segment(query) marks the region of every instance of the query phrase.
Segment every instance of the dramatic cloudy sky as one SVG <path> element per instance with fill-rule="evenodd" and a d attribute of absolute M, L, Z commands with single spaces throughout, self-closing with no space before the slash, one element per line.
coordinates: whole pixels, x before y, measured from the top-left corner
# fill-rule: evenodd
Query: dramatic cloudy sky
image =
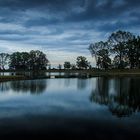
<path fill-rule="evenodd" d="M 110 33 L 119 29 L 126 30 L 130 31 L 135 34 L 140 34 L 140 0 L 0 0 L 0 52 L 7 52 L 11 53 L 15 51 L 29 51 L 33 49 L 38 49 L 46 53 L 52 65 L 63 64 L 64 61 L 70 61 L 73 63 L 77 56 L 82 55 L 87 57 L 89 61 L 93 62 L 89 52 L 87 49 L 89 44 L 101 40 L 105 40 Z"/>

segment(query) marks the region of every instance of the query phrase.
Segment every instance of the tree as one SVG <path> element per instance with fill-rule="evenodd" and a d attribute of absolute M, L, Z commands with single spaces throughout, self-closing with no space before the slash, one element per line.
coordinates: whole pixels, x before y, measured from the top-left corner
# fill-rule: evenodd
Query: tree
<path fill-rule="evenodd" d="M 89 68 L 89 63 L 86 58 L 87 57 L 82 56 L 78 56 L 77 58 L 77 62 L 75 63 L 77 63 L 77 67 L 80 69 L 87 69 L 88 66 Z"/>
<path fill-rule="evenodd" d="M 18 70 L 21 69 L 21 61 L 22 63 L 21 53 L 19 52 L 14 52 L 14 53 L 10 55 L 10 61 L 9 65 L 10 69 Z"/>
<path fill-rule="evenodd" d="M 112 53 L 113 53 L 119 57 L 119 63 L 118 68 L 124 68 L 123 65 L 123 60 L 124 62 L 123 58 L 127 55 L 127 49 L 126 44 L 129 40 L 133 40 L 134 39 L 134 35 L 132 33 L 123 31 L 118 31 L 116 32 L 111 34 L 111 36 L 109 36 L 108 41 L 109 45 L 112 47 L 111 51 L 112 49 Z"/>
<path fill-rule="evenodd" d="M 27 52 L 21 52 L 21 67 L 20 65 L 21 69 L 28 70 L 30 66 L 29 62 L 30 60 L 30 54 Z"/>
<path fill-rule="evenodd" d="M 127 53 L 129 60 L 130 64 L 130 68 L 140 68 L 140 37 L 136 37 L 138 38 L 134 38 L 133 40 L 129 40 L 127 43 L 128 53 Z"/>
<path fill-rule="evenodd" d="M 51 63 L 48 63 L 48 69 L 51 70 Z"/>
<path fill-rule="evenodd" d="M 109 51 L 106 49 L 102 49 L 97 52 L 98 57 L 98 61 L 97 65 L 101 67 L 99 68 L 108 69 L 111 64 L 111 59 L 109 57 Z"/>
<path fill-rule="evenodd" d="M 47 65 L 49 62 L 49 61 L 46 56 L 47 55 L 42 52 L 38 50 L 31 50 L 29 54 L 30 56 L 29 64 L 30 66 L 30 70 L 42 70 L 46 69 Z"/>
<path fill-rule="evenodd" d="M 12 54 L 11 53 L 10 60 L 10 67 L 11 69 L 20 70 L 28 70 L 29 68 L 29 66 L 30 56 L 28 52 L 16 52 Z"/>
<path fill-rule="evenodd" d="M 96 64 L 98 68 L 98 70 L 101 66 L 102 62 L 100 57 L 98 57 L 97 60 L 97 64 Z"/>
<path fill-rule="evenodd" d="M 94 57 L 95 57 L 96 65 L 97 67 L 98 65 L 98 57 L 99 59 L 98 54 L 99 50 L 106 49 L 110 50 L 109 49 L 109 47 L 108 42 L 107 42 L 99 41 L 101 42 L 97 42 L 93 44 L 90 44 L 89 48 L 88 48 L 93 58 Z"/>
<path fill-rule="evenodd" d="M 33 49 L 32 51 L 29 52 L 31 53 L 25 52 L 17 52 L 13 53 L 10 57 L 10 62 L 9 66 L 11 69 L 18 70 L 42 70 L 46 69 L 46 67 L 49 61 L 48 60 L 45 54 L 42 52 L 38 50 L 34 51 Z"/>
<path fill-rule="evenodd" d="M 62 65 L 60 63 L 58 66 L 59 71 L 60 70 L 62 69 Z"/>
<path fill-rule="evenodd" d="M 118 68 L 119 64 L 119 57 L 116 55 L 113 60 L 113 64 L 112 62 L 113 68 Z"/>
<path fill-rule="evenodd" d="M 64 69 L 70 69 L 71 67 L 71 66 L 70 62 L 64 62 Z"/>
<path fill-rule="evenodd" d="M 71 69 L 75 70 L 76 68 L 76 64 L 71 64 Z"/>
<path fill-rule="evenodd" d="M 0 53 L 0 66 L 2 70 L 5 70 L 5 65 L 9 64 L 8 63 L 8 62 L 10 55 L 7 53 Z"/>

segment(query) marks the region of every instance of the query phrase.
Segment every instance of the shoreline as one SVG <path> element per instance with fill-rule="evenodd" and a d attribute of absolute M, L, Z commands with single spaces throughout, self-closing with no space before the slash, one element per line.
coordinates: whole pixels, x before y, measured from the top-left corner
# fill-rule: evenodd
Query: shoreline
<path fill-rule="evenodd" d="M 96 77 L 140 77 L 140 70 L 105 70 L 107 71 L 99 70 L 100 71 L 94 70 L 44 70 L 46 71 L 41 71 L 38 73 L 53 73 L 53 75 L 32 76 L 31 78 L 31 76 L 19 75 L 21 74 L 17 75 L 1 75 L 0 78 L 0 82 L 12 81 L 23 80 L 27 80 L 44 79 L 49 79 L 66 78 L 79 78 L 83 79 Z M 4 71 L 2 72 L 1 70 L 1 73 L 11 72 L 12 73 L 22 73 L 31 72 L 31 73 L 34 71 Z M 60 73 L 60 75 L 55 75 L 55 73 Z M 63 75 L 61 75 L 61 73 L 66 73 Z"/>

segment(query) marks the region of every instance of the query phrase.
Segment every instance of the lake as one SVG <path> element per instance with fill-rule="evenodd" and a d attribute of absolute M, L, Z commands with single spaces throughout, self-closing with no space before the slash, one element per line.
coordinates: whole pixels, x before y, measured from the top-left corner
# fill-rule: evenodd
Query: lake
<path fill-rule="evenodd" d="M 44 136 L 44 135 L 50 138 L 57 137 L 70 138 L 89 139 L 119 139 L 138 138 L 140 135 L 140 77 L 134 77 L 136 78 L 129 77 L 117 78 L 97 77 L 99 78 L 79 79 L 76 78 L 72 79 L 50 79 L 36 80 L 14 81 L 0 83 L 0 136 Z"/>

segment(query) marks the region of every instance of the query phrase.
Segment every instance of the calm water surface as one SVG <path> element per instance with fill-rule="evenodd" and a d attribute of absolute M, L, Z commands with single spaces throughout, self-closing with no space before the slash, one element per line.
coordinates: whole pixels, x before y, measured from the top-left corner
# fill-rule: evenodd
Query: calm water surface
<path fill-rule="evenodd" d="M 131 78 L 102 78 L 80 79 L 58 79 L 36 80 L 20 81 L 8 82 L 0 83 L 0 135 L 4 136 L 23 135 L 41 136 L 45 135 L 51 138 L 55 136 L 66 137 L 76 137 L 86 139 L 86 138 L 97 139 L 119 139 L 138 138 L 140 134 L 140 78 Z"/>

